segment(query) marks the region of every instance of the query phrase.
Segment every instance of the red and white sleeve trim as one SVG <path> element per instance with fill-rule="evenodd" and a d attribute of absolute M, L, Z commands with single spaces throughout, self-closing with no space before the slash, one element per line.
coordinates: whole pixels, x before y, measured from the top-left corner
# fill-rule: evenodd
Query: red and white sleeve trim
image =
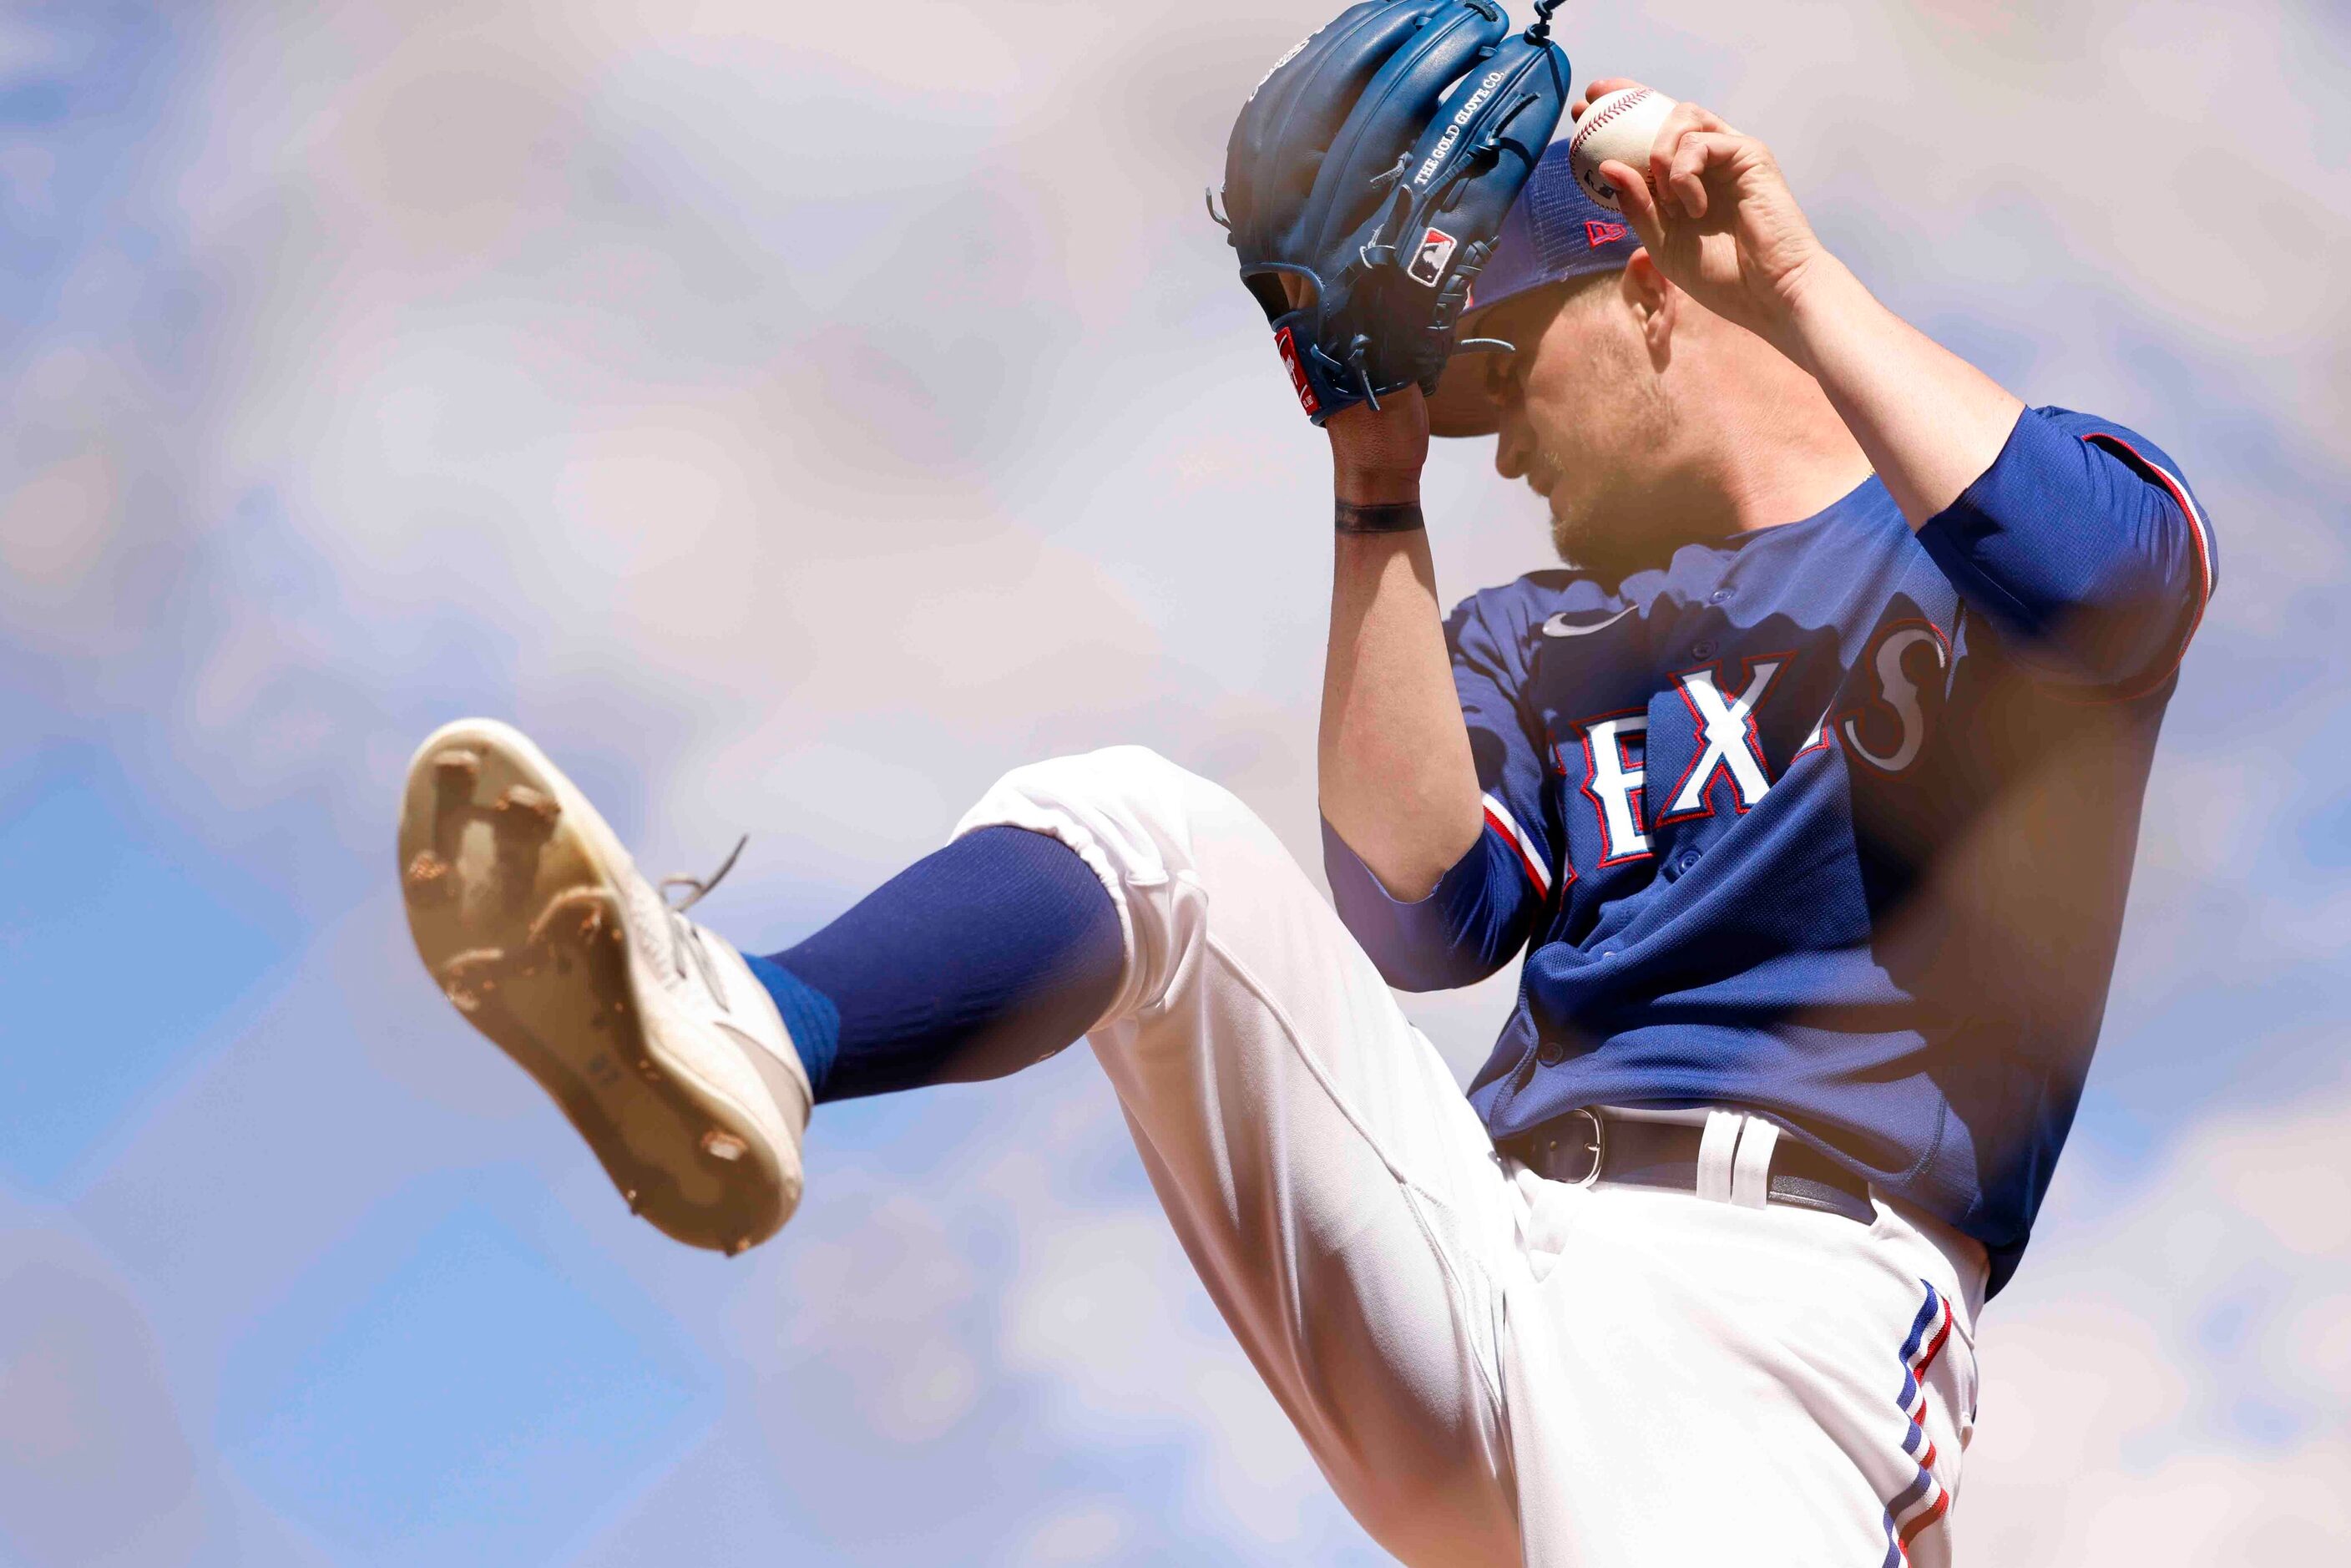
<path fill-rule="evenodd" d="M 2180 477 L 2152 461 L 2125 439 L 2105 432 L 2094 432 L 2082 435 L 2081 440 L 2126 455 L 2135 464 L 2157 478 L 2172 497 L 2189 524 L 2199 577 L 2197 598 L 2186 633 L 2180 640 L 2179 653 L 2145 689 L 2151 689 L 2175 669 L 2200 624 L 2215 584 L 2213 545 L 2208 523 Z"/>
<path fill-rule="evenodd" d="M 1541 897 L 1548 898 L 1552 883 L 1552 875 L 1532 841 L 1504 804 L 1492 794 L 1482 796 L 1486 825 L 1499 835 L 1514 854 L 1530 883 Z"/>

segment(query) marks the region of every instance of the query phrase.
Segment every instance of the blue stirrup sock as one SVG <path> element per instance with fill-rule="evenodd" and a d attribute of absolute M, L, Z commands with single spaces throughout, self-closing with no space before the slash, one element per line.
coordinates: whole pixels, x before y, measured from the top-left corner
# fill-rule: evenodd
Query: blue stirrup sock
<path fill-rule="evenodd" d="M 770 956 L 745 955 L 751 969 L 773 995 L 820 1103 L 889 1092 L 935 1082 L 977 1081 L 1002 1076 L 1067 1047 L 1101 1017 L 1123 975 L 1123 943 L 1116 907 L 1100 880 L 1075 852 L 1051 837 L 1008 825 L 977 830 L 904 871 L 808 940 Z"/>

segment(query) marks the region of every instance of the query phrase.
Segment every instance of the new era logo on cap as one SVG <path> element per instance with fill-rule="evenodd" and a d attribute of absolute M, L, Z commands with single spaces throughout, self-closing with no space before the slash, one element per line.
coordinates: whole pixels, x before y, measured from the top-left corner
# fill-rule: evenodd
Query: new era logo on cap
<path fill-rule="evenodd" d="M 1477 279 L 1474 307 L 1487 310 L 1512 297 L 1544 285 L 1622 267 L 1640 245 L 1621 214 L 1602 207 L 1583 190 L 1573 175 L 1569 142 L 1562 140 L 1551 144 L 1499 230 L 1495 246 Z"/>

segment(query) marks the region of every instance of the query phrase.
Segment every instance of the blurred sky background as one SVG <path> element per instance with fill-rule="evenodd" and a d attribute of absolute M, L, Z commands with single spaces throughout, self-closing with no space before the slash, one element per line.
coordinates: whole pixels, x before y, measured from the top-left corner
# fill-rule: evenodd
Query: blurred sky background
<path fill-rule="evenodd" d="M 780 1241 L 736 1262 L 678 1249 L 627 1217 L 590 1155 L 520 1072 L 459 1022 L 413 959 L 395 893 L 391 810 L 406 755 L 429 727 L 472 711 L 516 718 L 580 779 L 653 872 L 707 869 L 747 830 L 744 863 L 700 914 L 754 949 L 792 942 L 943 835 L 995 773 L 1038 754 L 1138 739 L 1237 789 L 1312 857 L 1311 730 L 1327 580 L 1327 466 L 1200 203 L 1241 96 L 1336 1 L 257 0 L 0 5 L 0 1564 L 1351 1564 L 1382 1560 L 1336 1506 L 1187 1271 L 1084 1051 L 1008 1082 L 828 1110 L 813 1131 L 810 1202 Z M 2351 670 L 2343 654 L 2351 394 L 2351 15 L 2331 1 L 1569 4 L 1559 26 L 1578 73 L 1637 75 L 1771 140 L 1828 239 L 1891 304 L 2023 393 L 2139 425 L 2187 466 L 2220 533 L 2224 581 L 2170 711 L 2102 1052 L 2034 1250 L 1986 1319 L 1982 1417 L 1957 1520 L 1969 1560 L 2013 1566 L 2336 1561 L 2351 1533 L 2351 1109 L 2344 1016 L 2351 904 Z M 1492 476 L 1486 441 L 1441 452 L 1428 505 L 1447 596 L 1544 564 L 1541 503 Z M 1466 1078 L 1505 1008 L 1493 987 L 1409 1005 Z"/>

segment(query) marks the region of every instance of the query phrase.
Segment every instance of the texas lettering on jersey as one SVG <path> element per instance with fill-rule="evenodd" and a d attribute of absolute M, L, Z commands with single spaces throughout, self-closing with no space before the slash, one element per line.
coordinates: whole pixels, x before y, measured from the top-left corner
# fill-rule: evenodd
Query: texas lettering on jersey
<path fill-rule="evenodd" d="M 1778 779 L 1804 758 L 1840 746 L 1878 773 L 1899 776 L 1914 766 L 1926 747 L 1929 708 L 1937 708 L 1952 660 L 1950 637 L 1940 628 L 1924 620 L 1895 622 L 1881 632 L 1845 686 L 1865 685 L 1868 696 L 1850 708 L 1818 711 L 1792 748 L 1775 761 L 1763 738 L 1767 721 L 1775 733 L 1786 732 L 1787 697 L 1767 709 L 1774 695 L 1796 683 L 1781 679 L 1798 657 L 1792 653 L 1743 659 L 1734 674 L 1719 662 L 1676 673 L 1670 693 L 1681 705 L 1662 704 L 1661 724 L 1674 727 L 1676 747 L 1690 758 L 1649 804 L 1649 707 L 1592 716 L 1568 727 L 1567 739 L 1553 737 L 1550 749 L 1554 774 L 1589 803 L 1598 850 L 1594 870 L 1651 859 L 1656 852 L 1649 829 L 1715 815 L 1719 805 L 1742 816 L 1764 799 Z M 1569 880 L 1576 874 L 1573 862 L 1563 869 Z"/>

